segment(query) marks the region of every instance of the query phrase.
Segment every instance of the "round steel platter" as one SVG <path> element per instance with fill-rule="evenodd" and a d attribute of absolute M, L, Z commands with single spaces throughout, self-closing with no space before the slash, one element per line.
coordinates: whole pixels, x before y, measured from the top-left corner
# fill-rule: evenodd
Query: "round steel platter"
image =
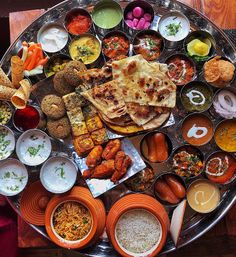
<path fill-rule="evenodd" d="M 176 1 L 163 0 L 161 1 L 148 1 L 153 5 L 155 12 L 155 16 L 152 28 L 156 30 L 159 18 L 168 11 L 179 11 L 186 15 L 190 21 L 191 29 L 194 30 L 198 29 L 206 30 L 213 35 L 216 40 L 217 44 L 216 50 L 217 54 L 227 57 L 235 66 L 236 62 L 236 50 L 233 44 L 221 30 L 203 15 L 191 8 L 183 4 Z M 222 195 L 220 204 L 216 211 L 203 215 L 198 214 L 188 208 L 185 216 L 183 228 L 180 236 L 178 248 L 190 243 L 205 233 L 217 223 L 227 212 L 236 201 L 236 190 L 235 186 L 224 186 L 221 191 Z M 51 8 L 29 26 L 17 39 L 10 47 L 1 60 L 2 69 L 8 74 L 10 73 L 10 60 L 12 55 L 17 54 L 23 41 L 36 41 L 38 30 L 47 22 L 57 22 L 63 24 L 64 18 L 67 12 L 76 6 L 91 11 L 93 7 L 98 1 L 82 0 L 76 1 L 65 1 Z M 183 143 L 183 141 L 178 133 L 181 119 L 187 115 L 178 99 L 177 106 L 173 112 L 174 121 L 172 125 L 168 127 L 161 127 L 157 130 L 170 134 L 174 148 Z M 118 256 L 109 242 L 107 238 L 104 238 L 91 247 L 81 251 L 86 256 Z M 112 204 L 128 191 L 123 184 L 112 190 L 107 192 L 101 197 L 108 211 Z M 52 145 L 53 151 L 65 153 L 71 157 L 75 157 L 70 144 L 64 144 L 57 140 L 53 140 Z M 208 144 L 199 148 L 205 153 L 206 159 L 216 148 L 213 138 Z M 182 45 L 174 49 L 165 49 L 160 62 L 164 61 L 166 58 L 175 52 L 183 52 Z M 140 143 L 144 135 L 144 134 L 132 136 L 129 138 L 140 153 Z M 170 170 L 170 162 L 163 164 L 151 164 L 153 168 L 161 172 Z M 21 215 L 19 209 L 19 196 L 8 198 L 10 203 L 18 214 Z M 162 252 L 167 253 L 177 249 L 169 237 Z M 30 175 L 29 182 L 35 181 L 39 175 L 39 168 L 32 167 L 29 171 Z M 205 112 L 211 119 L 215 125 L 221 118 L 213 116 L 211 109 Z M 44 236 L 48 238 L 44 227 L 36 226 L 31 226 Z M 40 75 L 31 80 L 34 84 L 46 77 Z M 202 81 L 202 72 L 198 69 L 197 79 Z M 125 7 L 129 1 L 120 1 L 121 7 Z M 68 48 L 66 47 L 59 53 L 68 54 Z M 235 78 L 231 86 L 236 87 Z M 51 57 L 53 54 L 49 54 Z"/>

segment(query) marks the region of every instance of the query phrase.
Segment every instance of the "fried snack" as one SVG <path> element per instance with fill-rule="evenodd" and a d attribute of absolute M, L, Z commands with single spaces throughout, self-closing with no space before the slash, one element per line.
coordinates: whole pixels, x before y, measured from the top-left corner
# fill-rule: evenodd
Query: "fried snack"
<path fill-rule="evenodd" d="M 12 83 L 15 88 L 19 88 L 20 85 L 20 81 L 22 81 L 24 77 L 24 63 L 19 56 L 12 56 L 11 59 L 11 69 Z"/>
<path fill-rule="evenodd" d="M 94 145 L 94 144 L 89 134 L 85 134 L 74 138 L 73 143 L 75 150 L 79 156 L 83 156 L 84 155 L 93 149 Z"/>
<path fill-rule="evenodd" d="M 105 128 L 100 128 L 102 129 L 99 129 L 95 131 L 94 130 L 91 134 L 91 137 L 95 145 L 100 145 L 108 141 L 109 139 Z"/>
<path fill-rule="evenodd" d="M 31 91 L 31 87 L 30 82 L 26 79 L 24 79 L 19 82 L 20 86 L 19 90 L 18 88 L 17 90 L 11 98 L 11 101 L 14 106 L 18 109 L 23 109 L 25 108 L 30 96 Z"/>
<path fill-rule="evenodd" d="M 63 70 L 65 80 L 72 86 L 75 87 L 80 85 L 81 84 L 81 80 L 78 75 L 77 73 L 88 70 L 87 69 L 86 67 L 81 61 L 75 60 L 68 62 Z"/>
<path fill-rule="evenodd" d="M 98 165 L 101 161 L 101 160 L 103 149 L 101 145 L 98 145 L 94 147 L 91 151 L 87 157 L 86 161 L 86 165 L 90 168 L 93 168 Z"/>
<path fill-rule="evenodd" d="M 0 100 L 3 100 L 10 101 L 11 97 L 15 94 L 16 90 L 17 89 L 15 89 L 1 85 L 0 86 Z"/>
<path fill-rule="evenodd" d="M 0 69 L 0 85 L 7 87 L 14 88 L 15 88 L 10 80 L 2 69 L 1 67 Z"/>
<path fill-rule="evenodd" d="M 89 132 L 92 132 L 99 129 L 103 128 L 103 125 L 101 120 L 97 114 L 96 116 L 88 118 L 86 121 L 87 128 Z"/>
<path fill-rule="evenodd" d="M 82 175 L 83 178 L 85 179 L 89 179 L 92 175 L 94 171 L 93 169 L 88 169 L 84 171 Z"/>
<path fill-rule="evenodd" d="M 87 105 L 83 107 L 83 113 L 85 120 L 87 120 L 97 115 L 97 111 L 95 107 L 92 105 Z"/>
<path fill-rule="evenodd" d="M 212 85 L 218 87 L 225 87 L 233 78 L 235 70 L 235 66 L 230 62 L 225 60 L 222 60 L 220 56 L 217 56 L 215 57 L 204 64 L 204 76 L 206 81 Z"/>
<path fill-rule="evenodd" d="M 115 161 L 115 167 L 116 171 L 113 174 L 111 178 L 111 180 L 114 184 L 115 183 L 119 180 L 126 174 L 128 169 L 132 163 L 132 162 L 131 158 L 122 151 L 120 151 L 116 154 Z"/>
<path fill-rule="evenodd" d="M 103 162 L 95 168 L 93 173 L 91 177 L 91 178 L 104 179 L 109 178 L 115 171 L 115 165 L 114 160 L 108 160 Z"/>
<path fill-rule="evenodd" d="M 87 101 L 79 94 L 78 94 L 74 92 L 63 96 L 62 98 L 63 100 L 67 111 L 71 111 L 69 110 L 80 107 L 85 105 Z"/>
<path fill-rule="evenodd" d="M 118 139 L 113 140 L 109 141 L 104 150 L 102 154 L 102 157 L 107 160 L 114 159 L 117 153 L 121 148 L 121 141 Z"/>

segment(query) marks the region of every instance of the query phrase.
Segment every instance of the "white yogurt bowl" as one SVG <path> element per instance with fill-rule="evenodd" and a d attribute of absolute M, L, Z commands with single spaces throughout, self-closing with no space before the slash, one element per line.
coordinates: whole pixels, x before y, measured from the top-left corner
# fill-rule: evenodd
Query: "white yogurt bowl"
<path fill-rule="evenodd" d="M 20 161 L 25 164 L 31 166 L 36 166 L 41 164 L 47 160 L 51 153 L 52 145 L 51 147 L 51 142 L 49 136 L 44 132 L 38 129 L 30 129 L 32 130 L 28 130 L 21 135 L 18 140 L 16 146 L 16 153 Z"/>
<path fill-rule="evenodd" d="M 11 158 L 6 160 L 5 160 L 0 163 L 0 194 L 7 196 L 13 196 L 19 194 L 25 187 L 28 181 L 28 173 L 26 167 L 20 161 L 16 159 Z"/>
<path fill-rule="evenodd" d="M 77 167 L 69 158 L 60 156 L 55 156 L 57 157 L 52 157 L 47 160 L 43 165 L 40 172 L 40 179 L 42 184 L 49 192 L 56 193 L 62 193 L 66 192 L 72 188 L 72 187 L 75 183 L 77 175 Z"/>
<path fill-rule="evenodd" d="M 0 160 L 3 160 L 9 157 L 13 152 L 15 148 L 15 137 L 13 131 L 6 126 L 2 125 L 0 125 Z"/>

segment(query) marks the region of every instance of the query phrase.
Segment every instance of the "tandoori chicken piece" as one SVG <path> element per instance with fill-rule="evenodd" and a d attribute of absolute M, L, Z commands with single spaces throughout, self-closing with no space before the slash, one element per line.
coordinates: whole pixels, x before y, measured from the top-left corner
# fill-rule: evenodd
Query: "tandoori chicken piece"
<path fill-rule="evenodd" d="M 120 151 L 116 154 L 115 161 L 115 169 L 116 169 L 111 178 L 111 180 L 114 184 L 115 183 L 123 177 L 126 173 L 128 169 L 132 163 L 132 159 L 122 151 Z"/>
<path fill-rule="evenodd" d="M 102 157 L 107 160 L 114 159 L 117 153 L 121 148 L 121 141 L 118 139 L 113 140 L 109 141 L 104 150 L 102 154 Z"/>
<path fill-rule="evenodd" d="M 84 171 L 82 175 L 83 178 L 85 179 L 89 179 L 92 175 L 94 171 L 93 169 L 88 169 Z"/>
<path fill-rule="evenodd" d="M 96 167 L 95 168 L 93 173 L 91 177 L 91 178 L 104 179 L 111 177 L 112 175 L 115 171 L 115 165 L 114 160 L 108 160 L 101 163 L 101 164 Z"/>
<path fill-rule="evenodd" d="M 86 164 L 89 168 L 93 168 L 98 165 L 101 161 L 103 150 L 103 149 L 101 145 L 98 145 L 96 146 L 92 149 L 88 155 L 86 160 Z"/>

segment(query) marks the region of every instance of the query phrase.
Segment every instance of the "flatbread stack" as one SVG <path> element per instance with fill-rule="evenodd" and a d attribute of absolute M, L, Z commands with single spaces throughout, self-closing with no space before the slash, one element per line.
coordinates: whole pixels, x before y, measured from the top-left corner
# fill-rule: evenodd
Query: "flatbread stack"
<path fill-rule="evenodd" d="M 113 80 L 109 82 L 93 87 L 93 88 L 81 93 L 81 94 L 97 108 L 101 116 L 108 126 L 117 131 L 126 133 L 139 131 L 161 126 L 169 116 L 171 109 L 175 107 L 176 101 L 176 85 L 165 75 L 166 65 L 158 63 L 150 63 L 144 59 L 140 54 L 135 56 L 112 62 L 112 72 Z"/>

